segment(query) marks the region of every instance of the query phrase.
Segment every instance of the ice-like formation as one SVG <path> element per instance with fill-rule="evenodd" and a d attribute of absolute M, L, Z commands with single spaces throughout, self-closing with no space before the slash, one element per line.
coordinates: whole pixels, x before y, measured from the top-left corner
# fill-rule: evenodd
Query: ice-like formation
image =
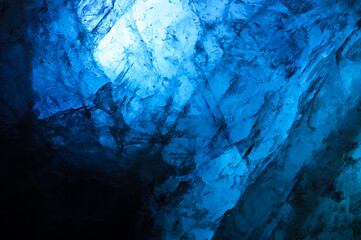
<path fill-rule="evenodd" d="M 39 131 L 36 139 L 45 139 L 55 152 L 55 165 L 64 162 L 80 169 L 96 168 L 102 174 L 88 173 L 98 181 L 108 175 L 111 183 L 135 196 L 137 203 L 128 203 L 136 210 L 129 221 L 136 225 L 136 229 L 126 229 L 134 239 L 275 239 L 359 239 L 361 222 L 360 158 L 361 46 L 361 2 L 351 0 L 87 0 L 48 0 L 41 3 L 29 3 L 26 7 L 30 18 L 27 30 L 27 41 L 31 43 L 31 77 L 34 100 L 34 123 Z M 56 219 L 63 219 L 62 213 L 54 213 Z"/>

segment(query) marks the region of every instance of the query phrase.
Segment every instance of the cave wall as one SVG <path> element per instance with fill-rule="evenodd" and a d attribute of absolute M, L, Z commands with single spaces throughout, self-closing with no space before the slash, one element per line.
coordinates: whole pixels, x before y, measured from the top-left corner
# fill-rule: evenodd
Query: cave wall
<path fill-rule="evenodd" d="M 359 155 L 360 135 L 360 61 L 360 2 L 347 0 L 296 0 L 289 1 L 242 0 L 156 0 L 79 0 L 9 1 L 4 0 L 0 2 L 1 24 L 1 51 L 0 55 L 1 83 L 1 147 L 4 158 L 1 174 L 2 204 L 4 208 L 1 219 L 4 236 L 29 236 L 39 239 L 89 238 L 156 239 L 361 239 L 360 224 Z"/>

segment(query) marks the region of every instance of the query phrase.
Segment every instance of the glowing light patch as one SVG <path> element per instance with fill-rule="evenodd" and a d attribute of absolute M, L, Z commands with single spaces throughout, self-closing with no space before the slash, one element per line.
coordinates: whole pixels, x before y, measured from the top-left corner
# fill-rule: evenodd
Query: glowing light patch
<path fill-rule="evenodd" d="M 184 7 L 180 1 L 154 0 L 148 1 L 138 1 L 133 7 L 133 16 L 140 35 L 146 44 L 153 58 L 153 63 L 158 73 L 165 77 L 171 78 L 176 75 L 177 70 L 184 60 L 186 60 L 193 54 L 195 44 L 198 38 L 198 34 L 200 30 L 198 18 L 191 10 Z"/>
<path fill-rule="evenodd" d="M 127 53 L 131 52 L 130 47 L 132 45 L 136 45 L 137 43 L 136 35 L 133 32 L 130 26 L 128 19 L 124 17 L 119 20 L 114 26 L 111 30 L 100 42 L 94 53 L 94 57 L 104 72 L 111 80 L 115 80 L 120 73 L 125 68 L 127 61 Z"/>

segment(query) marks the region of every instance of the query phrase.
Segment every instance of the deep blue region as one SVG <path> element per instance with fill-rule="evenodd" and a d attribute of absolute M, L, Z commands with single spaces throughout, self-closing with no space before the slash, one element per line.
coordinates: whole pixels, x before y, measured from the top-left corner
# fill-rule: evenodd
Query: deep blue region
<path fill-rule="evenodd" d="M 361 2 L 353 0 L 44 0 L 1 0 L 0 5 L 0 146 L 1 150 L 0 185 L 0 239 L 131 239 L 198 240 L 239 239 L 264 240 L 361 239 L 361 13 Z"/>

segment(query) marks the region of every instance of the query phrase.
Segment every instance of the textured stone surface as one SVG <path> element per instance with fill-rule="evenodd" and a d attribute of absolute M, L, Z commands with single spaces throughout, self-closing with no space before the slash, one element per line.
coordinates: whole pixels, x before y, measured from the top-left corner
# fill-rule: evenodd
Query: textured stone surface
<path fill-rule="evenodd" d="M 43 159 L 33 170 L 39 193 L 44 193 L 53 188 L 59 189 L 43 196 L 50 203 L 42 209 L 47 227 L 66 236 L 76 229 L 58 227 L 57 223 L 77 224 L 83 227 L 90 221 L 99 222 L 99 233 L 113 230 L 117 224 L 123 225 L 120 235 L 127 239 L 355 239 L 361 238 L 360 157 L 360 94 L 361 90 L 360 23 L 361 3 L 349 0 L 274 0 L 270 1 L 260 0 L 97 0 L 59 0 L 29 1 L 23 4 L 0 0 L 2 18 L 12 20 L 11 13 L 23 14 L 22 22 L 7 21 L 1 31 L 1 130 L 5 140 L 22 132 L 15 124 L 25 117 L 31 124 L 30 138 L 32 159 Z M 70 202 L 75 181 L 85 194 L 77 197 L 78 201 Z M 98 199 L 88 205 L 83 204 L 96 193 L 95 189 L 105 193 L 105 200 Z M 72 207 L 86 206 L 72 215 Z M 67 175 L 73 185 L 62 185 Z M 117 217 L 123 210 L 127 212 L 121 222 Z M 49 154 L 40 154 L 45 145 Z M 95 184 L 94 188 L 85 188 L 86 184 Z M 46 238 L 50 230 L 39 237 Z M 19 68 L 16 62 L 25 62 Z M 55 186 L 64 186 L 64 192 Z M 49 209 L 51 218 L 45 214 Z"/>

